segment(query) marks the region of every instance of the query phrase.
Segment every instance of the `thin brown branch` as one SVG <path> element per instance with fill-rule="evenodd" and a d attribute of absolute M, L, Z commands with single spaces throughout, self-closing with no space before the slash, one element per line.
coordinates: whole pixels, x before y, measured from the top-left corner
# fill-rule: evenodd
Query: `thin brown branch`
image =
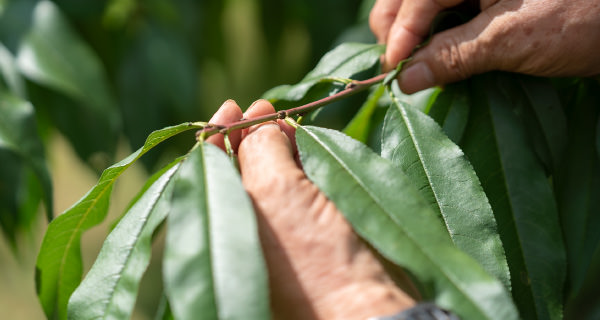
<path fill-rule="evenodd" d="M 244 119 L 224 125 L 208 124 L 204 129 L 197 131 L 196 136 L 198 140 L 205 139 L 217 133 L 227 134 L 232 131 L 250 127 L 250 126 L 278 119 L 284 119 L 290 116 L 306 114 L 328 104 L 350 96 L 367 89 L 372 86 L 381 82 L 386 78 L 387 74 L 381 74 L 369 79 L 360 81 L 354 80 L 347 84 L 343 90 L 335 94 L 307 104 L 293 108 L 249 119 Z"/>

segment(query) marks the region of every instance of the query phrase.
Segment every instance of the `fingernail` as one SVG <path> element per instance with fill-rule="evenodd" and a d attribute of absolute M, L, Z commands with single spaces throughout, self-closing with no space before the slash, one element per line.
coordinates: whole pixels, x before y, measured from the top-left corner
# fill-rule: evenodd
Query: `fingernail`
<path fill-rule="evenodd" d="M 403 92 L 408 93 L 412 93 L 435 86 L 435 81 L 431 70 L 425 62 L 419 62 L 415 64 L 410 66 L 404 71 L 400 74 L 399 85 Z"/>
<path fill-rule="evenodd" d="M 226 107 L 227 105 L 232 103 L 236 104 L 235 100 L 229 99 L 222 103 L 222 104 L 209 121 L 209 122 L 213 122 L 220 118 L 222 113 L 225 112 Z"/>
<path fill-rule="evenodd" d="M 248 131 L 248 134 L 260 131 L 265 129 L 263 128 L 266 128 L 275 127 L 281 131 L 281 129 L 277 123 L 271 122 L 267 122 L 265 123 L 264 123 L 256 125 L 250 127 Z"/>

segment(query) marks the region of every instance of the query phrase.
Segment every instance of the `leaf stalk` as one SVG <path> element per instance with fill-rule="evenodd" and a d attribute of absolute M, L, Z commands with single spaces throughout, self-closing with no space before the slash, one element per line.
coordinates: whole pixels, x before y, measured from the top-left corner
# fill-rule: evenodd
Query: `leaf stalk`
<path fill-rule="evenodd" d="M 350 96 L 365 90 L 376 84 L 381 83 L 389 73 L 385 73 L 365 80 L 352 80 L 347 84 L 343 90 L 335 94 L 297 107 L 279 111 L 250 119 L 244 119 L 224 125 L 208 124 L 202 129 L 197 131 L 196 136 L 196 140 L 203 140 L 215 134 L 220 133 L 226 135 L 235 130 L 247 128 L 251 126 L 269 121 L 280 119 L 284 119 L 296 115 L 303 115 L 315 110 L 326 105 Z"/>

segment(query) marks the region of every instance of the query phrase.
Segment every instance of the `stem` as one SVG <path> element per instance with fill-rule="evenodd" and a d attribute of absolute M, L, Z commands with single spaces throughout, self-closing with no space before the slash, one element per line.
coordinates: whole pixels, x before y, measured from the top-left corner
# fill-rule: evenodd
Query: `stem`
<path fill-rule="evenodd" d="M 367 89 L 372 86 L 381 82 L 387 77 L 387 72 L 366 80 L 359 81 L 353 80 L 346 85 L 345 89 L 335 94 L 313 102 L 304 105 L 289 109 L 280 111 L 250 119 L 244 119 L 224 125 L 207 124 L 204 129 L 198 131 L 196 134 L 197 139 L 203 140 L 217 133 L 227 134 L 232 131 L 250 127 L 250 126 L 278 119 L 283 119 L 295 115 L 302 115 L 315 110 L 323 106 L 350 96 Z"/>

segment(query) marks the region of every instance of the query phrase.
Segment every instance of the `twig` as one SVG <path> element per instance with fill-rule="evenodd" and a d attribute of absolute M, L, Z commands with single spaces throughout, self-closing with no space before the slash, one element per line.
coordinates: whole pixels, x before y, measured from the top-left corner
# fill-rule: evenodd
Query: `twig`
<path fill-rule="evenodd" d="M 307 104 L 293 108 L 249 119 L 244 119 L 224 125 L 208 124 L 202 129 L 196 132 L 196 137 L 199 141 L 218 133 L 227 134 L 232 131 L 250 127 L 250 126 L 278 119 L 283 119 L 295 115 L 302 115 L 310 112 L 323 106 L 350 96 L 355 94 L 383 81 L 387 77 L 387 72 L 366 80 L 359 81 L 353 80 L 347 84 L 343 90 L 335 94 Z"/>

